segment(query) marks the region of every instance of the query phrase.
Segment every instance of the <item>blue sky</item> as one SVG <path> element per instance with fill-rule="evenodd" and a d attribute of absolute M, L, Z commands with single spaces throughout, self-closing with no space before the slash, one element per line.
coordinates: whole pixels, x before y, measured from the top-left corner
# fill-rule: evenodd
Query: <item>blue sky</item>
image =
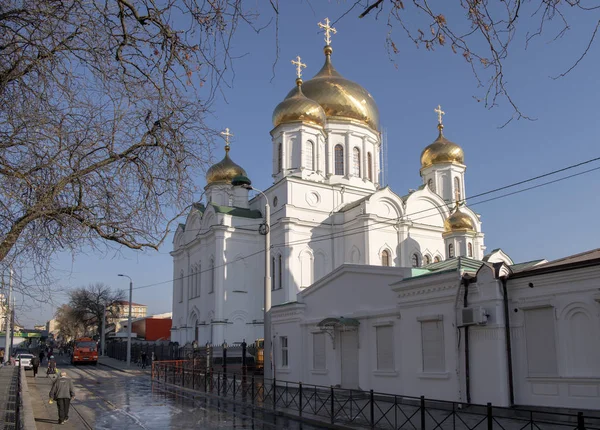
<path fill-rule="evenodd" d="M 573 14 L 570 19 L 578 24 L 565 37 L 552 42 L 552 33 L 533 40 L 525 51 L 525 30 L 518 33 L 505 64 L 509 91 L 521 110 L 536 121 L 520 120 L 500 128 L 513 113 L 506 99 L 499 99 L 497 108 L 487 109 L 475 99 L 483 95 L 467 63 L 448 49 L 438 48 L 434 52 L 418 49 L 402 35 L 399 28 L 394 29 L 400 53 L 391 60 L 385 46 L 386 20 L 359 19 L 356 9 L 334 25 L 339 32 L 333 38 L 333 63 L 339 72 L 366 87 L 378 103 L 382 127 L 388 135 L 387 183 L 400 196 L 419 186 L 419 153 L 437 137 L 435 108 L 439 103 L 446 113 L 444 120 L 446 137 L 462 146 L 465 152 L 467 197 L 575 163 L 599 156 L 600 121 L 597 95 L 600 91 L 600 50 L 594 45 L 580 65 L 564 78 L 557 80 L 550 79 L 568 68 L 585 48 L 598 16 L 598 12 Z M 323 64 L 323 36 L 318 32 L 317 23 L 327 16 L 334 22 L 351 3 L 285 1 L 280 5 L 279 58 L 277 62 L 274 29 L 270 27 L 258 35 L 242 26 L 234 39 L 232 55 L 241 57 L 233 62 L 235 74 L 231 87 L 224 90 L 225 99 L 218 99 L 209 123 L 216 128 L 229 127 L 234 134 L 231 157 L 244 167 L 257 188 L 264 189 L 270 185 L 272 111 L 294 85 L 295 71 L 289 61 L 299 55 L 308 66 L 304 73 L 305 80 L 312 77 Z M 595 216 L 600 207 L 597 197 L 600 172 L 596 171 L 542 188 L 472 207 L 482 215 L 487 250 L 502 247 L 517 262 L 540 258 L 552 259 L 598 247 L 600 235 Z M 128 280 L 116 276 L 124 272 L 133 278 L 136 287 L 164 283 L 134 291 L 133 301 L 147 304 L 151 313 L 171 311 L 171 240 L 157 252 L 136 252 L 125 250 L 107 254 L 59 255 L 55 263 L 57 283 L 66 289 L 100 281 L 114 288 L 128 288 Z M 19 320 L 28 326 L 49 320 L 56 306 L 65 301 L 65 295 L 58 294 L 53 305 L 35 306 L 20 313 Z M 462 11 L 444 11 L 450 24 L 462 19 Z M 215 162 L 222 158 L 224 149 L 220 145 L 214 150 Z M 531 30 L 533 22 L 526 18 L 520 24 Z"/>

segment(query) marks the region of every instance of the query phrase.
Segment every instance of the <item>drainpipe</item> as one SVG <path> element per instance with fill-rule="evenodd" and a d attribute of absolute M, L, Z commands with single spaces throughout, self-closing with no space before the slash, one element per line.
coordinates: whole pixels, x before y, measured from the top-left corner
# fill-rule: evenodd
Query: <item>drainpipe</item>
<path fill-rule="evenodd" d="M 466 394 L 466 398 L 467 404 L 471 404 L 470 378 L 469 341 L 469 325 L 464 326 L 465 332 L 465 376 Z M 469 284 L 476 281 L 476 277 L 463 277 L 464 292 L 463 301 L 463 308 L 468 308 L 468 290 Z"/>
<path fill-rule="evenodd" d="M 504 320 L 505 328 L 506 351 L 507 355 L 508 373 L 509 394 L 510 406 L 514 406 L 514 392 L 513 369 L 512 357 L 511 336 L 510 331 L 509 308 L 508 304 L 507 281 L 507 276 L 500 277 L 502 283 L 503 289 Z"/>

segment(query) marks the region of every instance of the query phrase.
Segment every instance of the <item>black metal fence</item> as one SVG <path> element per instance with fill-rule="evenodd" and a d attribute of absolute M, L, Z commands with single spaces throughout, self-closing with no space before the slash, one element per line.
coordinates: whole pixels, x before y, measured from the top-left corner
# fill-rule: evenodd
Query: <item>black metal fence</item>
<path fill-rule="evenodd" d="M 22 412 L 21 403 L 21 371 L 20 366 L 9 366 L 5 365 L 0 372 L 0 428 L 21 430 L 21 416 Z"/>
<path fill-rule="evenodd" d="M 200 391 L 270 410 L 280 410 L 299 416 L 307 416 L 320 419 L 332 424 L 347 424 L 375 429 L 466 430 L 526 430 L 600 430 L 600 418 L 587 415 L 582 412 L 575 414 L 547 412 L 517 408 L 504 408 L 491 405 L 467 405 L 460 403 L 405 396 L 321 386 L 272 380 L 266 380 L 253 376 L 208 371 L 193 359 L 152 363 L 152 377 L 154 381 Z"/>

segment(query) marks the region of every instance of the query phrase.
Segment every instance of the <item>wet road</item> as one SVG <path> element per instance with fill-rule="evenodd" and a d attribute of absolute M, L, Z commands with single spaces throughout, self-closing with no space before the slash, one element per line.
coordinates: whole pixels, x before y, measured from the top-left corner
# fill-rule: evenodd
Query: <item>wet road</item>
<path fill-rule="evenodd" d="M 296 429 L 311 430 L 319 428 L 248 408 L 198 396 L 194 399 L 191 393 L 168 388 L 158 384 L 153 385 L 147 375 L 120 372 L 103 366 L 72 366 L 59 360 L 59 367 L 67 371 L 74 381 L 77 392 L 77 399 L 73 404 L 76 413 L 88 423 L 90 428 L 99 429 L 209 429 Z"/>

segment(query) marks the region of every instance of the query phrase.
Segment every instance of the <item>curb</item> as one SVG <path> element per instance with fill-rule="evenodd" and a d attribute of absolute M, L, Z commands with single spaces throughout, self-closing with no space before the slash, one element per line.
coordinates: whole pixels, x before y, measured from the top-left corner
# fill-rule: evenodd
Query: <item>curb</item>
<path fill-rule="evenodd" d="M 19 377 L 21 378 L 21 396 L 23 419 L 23 428 L 29 430 L 35 430 L 37 429 L 35 421 L 31 399 L 27 382 L 26 377 L 25 371 L 22 367 Z"/>

